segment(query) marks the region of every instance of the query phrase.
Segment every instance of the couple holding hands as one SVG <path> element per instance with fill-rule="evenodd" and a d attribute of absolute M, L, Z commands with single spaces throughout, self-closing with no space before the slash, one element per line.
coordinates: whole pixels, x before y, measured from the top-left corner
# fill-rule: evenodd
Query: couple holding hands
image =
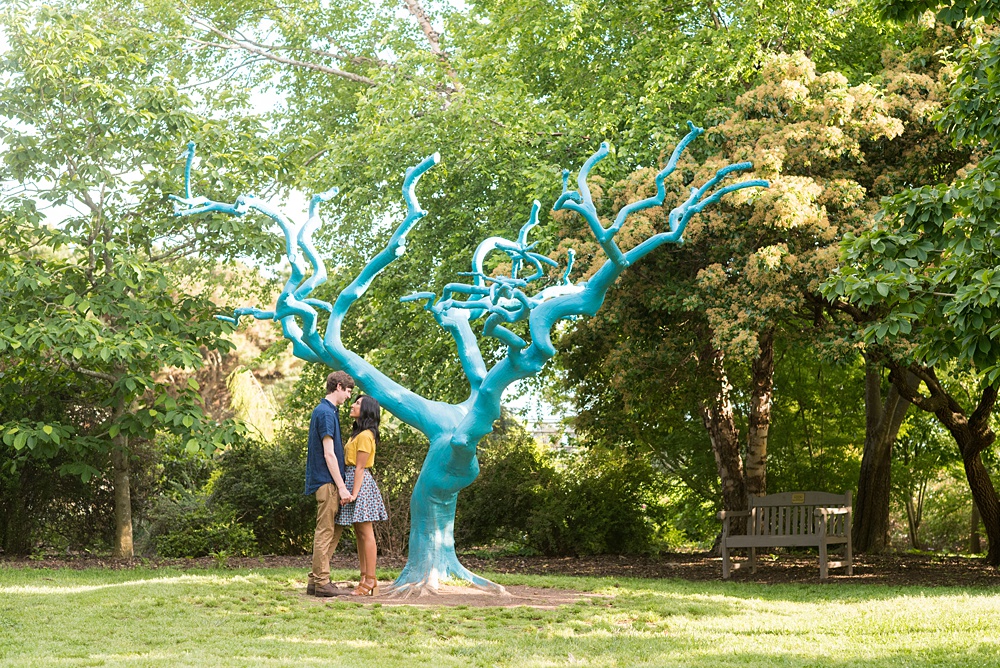
<path fill-rule="evenodd" d="M 377 549 L 372 522 L 389 519 L 379 490 L 369 469 L 374 462 L 376 448 L 379 443 L 380 405 L 372 396 L 361 396 L 351 405 L 350 416 L 354 420 L 350 440 L 342 444 L 338 408 L 351 397 L 355 384 L 353 378 L 342 370 L 330 374 L 326 381 L 327 394 L 312 413 L 308 439 L 305 494 L 316 494 L 317 516 L 311 569 L 306 594 L 322 597 L 332 597 L 344 593 L 330 582 L 330 559 L 337 546 L 344 527 L 354 525 L 361 576 L 359 586 L 349 595 L 358 596 L 378 596 L 378 586 L 375 574 Z"/>

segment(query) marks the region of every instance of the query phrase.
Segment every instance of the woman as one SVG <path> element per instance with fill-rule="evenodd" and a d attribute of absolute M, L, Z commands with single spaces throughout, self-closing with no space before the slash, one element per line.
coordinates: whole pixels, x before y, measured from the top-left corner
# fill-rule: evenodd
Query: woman
<path fill-rule="evenodd" d="M 351 437 L 344 447 L 346 470 L 345 485 L 351 492 L 350 502 L 342 505 L 335 519 L 336 524 L 346 526 L 354 524 L 361 577 L 359 585 L 351 595 L 368 596 L 378 595 L 378 584 L 375 576 L 377 549 L 372 522 L 388 520 L 381 494 L 369 469 L 374 462 L 376 448 L 379 443 L 380 405 L 372 396 L 360 396 L 351 407 L 350 415 L 354 420 Z"/>

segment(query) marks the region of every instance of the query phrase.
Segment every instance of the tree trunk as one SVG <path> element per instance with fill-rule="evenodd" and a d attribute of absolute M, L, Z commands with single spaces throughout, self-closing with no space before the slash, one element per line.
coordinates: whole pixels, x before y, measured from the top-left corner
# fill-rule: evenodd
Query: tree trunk
<path fill-rule="evenodd" d="M 919 539 L 918 533 L 920 522 L 920 511 L 912 496 L 908 496 L 905 503 L 907 514 L 910 542 L 913 549 L 918 550 L 922 549 Z"/>
<path fill-rule="evenodd" d="M 115 439 L 115 443 L 112 452 L 115 517 L 116 527 L 113 557 L 120 559 L 129 559 L 134 556 L 131 510 L 129 463 L 129 454 L 127 450 L 127 438 L 119 434 Z"/>
<path fill-rule="evenodd" d="M 988 541 L 987 562 L 994 566 L 1000 566 L 1000 502 L 988 472 L 983 463 L 978 451 L 967 458 L 963 451 L 963 457 L 966 474 L 975 504 L 979 511 Z"/>
<path fill-rule="evenodd" d="M 881 365 L 869 358 L 866 362 L 865 396 L 866 416 L 866 434 L 855 504 L 852 534 L 853 547 L 858 552 L 882 553 L 888 546 L 891 473 L 891 448 L 910 403 L 895 386 L 891 384 L 883 405 L 881 388 L 882 380 Z M 908 379 L 915 384 L 916 379 L 911 374 Z"/>
<path fill-rule="evenodd" d="M 981 536 L 979 530 L 981 520 L 977 504 L 973 501 L 972 506 L 970 526 L 969 547 L 970 554 L 978 554 L 982 552 Z"/>
<path fill-rule="evenodd" d="M 994 566 L 1000 566 L 1000 501 L 990 476 L 981 458 L 981 453 L 992 445 L 996 436 L 988 424 L 997 398 L 997 389 L 989 386 L 983 390 L 979 403 L 971 416 L 967 417 L 958 404 L 950 395 L 944 395 L 945 400 L 935 406 L 935 415 L 954 437 L 960 451 L 973 500 L 980 514 L 988 542 L 987 561 Z"/>
<path fill-rule="evenodd" d="M 24 555 L 31 554 L 33 543 L 33 528 L 37 525 L 32 520 L 31 495 L 26 487 L 32 483 L 33 464 L 27 463 L 11 476 L 4 498 L 0 499 L 0 510 L 4 511 L 0 523 L 0 547 L 6 555 Z"/>
<path fill-rule="evenodd" d="M 913 402 L 920 408 L 932 413 L 954 438 L 961 454 L 971 494 L 981 516 L 988 542 L 987 561 L 994 566 L 1000 566 L 1000 501 L 989 474 L 981 459 L 981 453 L 992 445 L 996 437 L 989 424 L 998 396 L 998 388 L 989 385 L 983 389 L 975 410 L 969 416 L 955 399 L 940 383 L 933 368 L 914 365 L 907 368 L 890 362 L 892 369 L 890 380 Z M 901 384 L 903 370 L 908 370 L 919 377 L 927 387 L 930 396 L 926 397 L 918 393 L 909 383 Z"/>
<path fill-rule="evenodd" d="M 454 524 L 458 492 L 472 483 L 480 472 L 474 444 L 471 448 L 454 448 L 450 434 L 445 434 L 432 440 L 410 499 L 410 529 L 407 562 L 402 572 L 389 590 L 390 594 L 407 598 L 436 592 L 442 579 L 453 577 L 471 581 L 475 586 L 500 593 L 505 591 L 502 587 L 468 571 L 458 560 L 454 544 Z"/>
<path fill-rule="evenodd" d="M 708 431 L 719 474 L 722 490 L 724 510 L 745 510 L 747 506 L 747 493 L 740 450 L 739 435 L 735 424 L 730 385 L 724 367 L 724 354 L 713 347 L 710 351 L 712 363 L 712 379 L 714 383 L 715 394 L 701 406 L 700 412 L 705 426 Z M 734 533 L 742 533 L 742 523 L 736 522 L 734 528 Z"/>
<path fill-rule="evenodd" d="M 761 496 L 766 494 L 766 473 L 767 445 L 773 396 L 774 356 L 774 345 L 773 330 L 769 330 L 759 335 L 759 351 L 751 366 L 751 394 L 745 474 L 746 493 Z"/>

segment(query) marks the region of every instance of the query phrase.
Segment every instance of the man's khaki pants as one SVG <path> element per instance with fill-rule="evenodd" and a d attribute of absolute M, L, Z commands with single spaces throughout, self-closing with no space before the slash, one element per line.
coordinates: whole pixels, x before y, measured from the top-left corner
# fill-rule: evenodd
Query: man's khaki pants
<path fill-rule="evenodd" d="M 339 508 L 339 497 L 336 486 L 332 483 L 327 483 L 318 488 L 315 494 L 317 502 L 317 517 L 314 541 L 312 565 L 312 570 L 309 576 L 309 582 L 317 586 L 326 585 L 330 580 L 330 560 L 334 546 L 335 517 Z"/>

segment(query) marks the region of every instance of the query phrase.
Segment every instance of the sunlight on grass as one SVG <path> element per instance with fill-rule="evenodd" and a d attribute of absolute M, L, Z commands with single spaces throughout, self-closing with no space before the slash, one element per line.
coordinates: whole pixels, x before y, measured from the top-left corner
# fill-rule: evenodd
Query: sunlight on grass
<path fill-rule="evenodd" d="M 270 666 L 303 665 L 470 667 L 475 666 L 586 666 L 595 668 L 637 666 L 832 668 L 939 666 L 959 668 L 1000 665 L 1000 638 L 992 621 L 1000 617 L 1000 598 L 996 589 L 914 588 L 861 585 L 764 585 L 738 583 L 497 575 L 502 584 L 582 590 L 590 595 L 558 608 L 411 607 L 304 596 L 305 572 L 288 569 L 185 571 L 64 571 L 0 569 L 0 664 L 7 666 Z"/>
<path fill-rule="evenodd" d="M 270 641 L 286 643 L 300 643 L 318 645 L 359 648 L 370 648 L 378 646 L 375 641 L 345 640 L 336 640 L 314 639 L 291 637 L 265 636 L 259 639 L 266 641 Z"/>
<path fill-rule="evenodd" d="M 201 583 L 220 585 L 225 584 L 250 582 L 255 580 L 261 582 L 266 581 L 261 576 L 236 576 L 225 578 L 218 576 L 202 576 L 182 575 L 180 576 L 137 580 L 115 583 L 92 585 L 64 586 L 26 586 L 0 587 L 0 594 L 41 595 L 62 595 L 94 591 L 122 587 L 129 587 L 149 585 L 175 585 L 200 582 Z"/>

